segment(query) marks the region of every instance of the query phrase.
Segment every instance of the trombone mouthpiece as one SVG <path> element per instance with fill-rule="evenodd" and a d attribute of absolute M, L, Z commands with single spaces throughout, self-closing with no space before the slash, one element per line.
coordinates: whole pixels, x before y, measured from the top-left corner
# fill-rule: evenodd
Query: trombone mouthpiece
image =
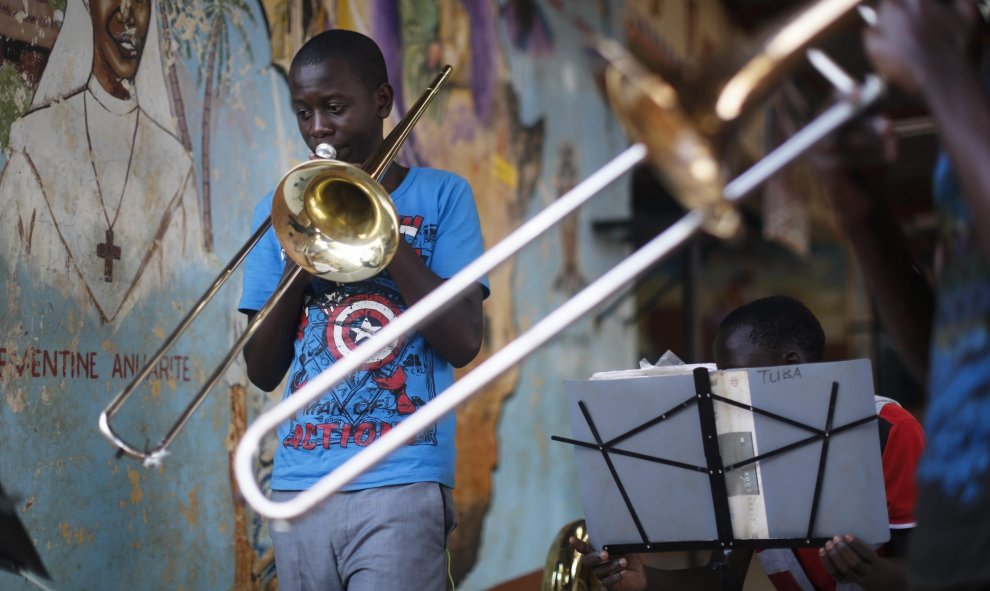
<path fill-rule="evenodd" d="M 320 143 L 316 148 L 314 153 L 317 156 L 324 159 L 335 159 L 337 156 L 337 152 L 335 148 L 331 144 L 327 143 Z"/>

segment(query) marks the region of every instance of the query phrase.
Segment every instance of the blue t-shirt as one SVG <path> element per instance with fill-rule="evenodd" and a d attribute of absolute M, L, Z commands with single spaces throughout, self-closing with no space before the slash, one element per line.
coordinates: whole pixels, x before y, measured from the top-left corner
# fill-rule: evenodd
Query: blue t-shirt
<path fill-rule="evenodd" d="M 271 487 L 276 490 L 305 490 L 453 383 L 453 368 L 418 332 L 378 353 L 358 371 L 277 429 L 279 443 L 275 456 Z M 381 329 L 406 308 L 397 287 L 386 271 L 366 281 L 339 284 L 317 278 L 312 282 L 297 333 L 287 389 L 287 397 Z M 421 255 L 428 268 L 441 278 L 451 277 L 484 252 L 484 247 L 473 194 L 466 180 L 452 173 L 428 168 L 412 168 L 392 196 L 403 238 Z M 345 491 L 416 482 L 438 482 L 452 487 L 454 483 L 454 414 L 444 418 L 345 487 Z M 260 310 L 275 289 L 284 269 L 284 252 L 273 230 L 268 231 L 246 259 L 240 311 Z M 255 229 L 270 215 L 272 196 L 270 192 L 255 209 L 253 225 Z M 486 298 L 490 289 L 486 278 L 481 282 Z"/>
<path fill-rule="evenodd" d="M 929 399 L 925 414 L 926 448 L 917 472 L 918 488 L 917 527 L 911 540 L 908 564 L 913 585 L 921 587 L 952 587 L 990 581 L 990 451 L 990 264 L 978 245 L 978 233 L 986 230 L 970 211 L 948 158 L 942 153 L 937 165 L 934 181 L 934 198 L 939 222 L 940 262 L 937 266 L 936 306 L 930 353 Z"/>
<path fill-rule="evenodd" d="M 990 265 L 979 247 L 977 235 L 981 227 L 972 216 L 947 157 L 942 153 L 937 164 L 934 182 L 934 198 L 938 214 L 941 255 L 937 281 L 936 312 L 931 345 L 929 382 L 930 399 L 926 412 L 926 457 L 919 471 L 920 482 L 936 484 L 958 502 L 966 504 L 989 496 L 987 475 L 990 471 L 990 381 Z"/>

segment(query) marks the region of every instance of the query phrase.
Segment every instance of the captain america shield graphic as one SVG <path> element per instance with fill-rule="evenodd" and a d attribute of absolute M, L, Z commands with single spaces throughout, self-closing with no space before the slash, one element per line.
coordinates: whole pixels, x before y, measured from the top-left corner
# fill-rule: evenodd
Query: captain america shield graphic
<path fill-rule="evenodd" d="M 401 312 L 395 303 L 384 297 L 373 294 L 362 294 L 347 297 L 329 313 L 327 325 L 327 342 L 331 353 L 335 359 L 341 359 L 349 354 L 368 339 L 374 336 L 392 321 Z M 401 339 L 391 343 L 385 348 L 377 353 L 362 366 L 369 370 L 375 370 L 393 362 L 401 349 Z"/>

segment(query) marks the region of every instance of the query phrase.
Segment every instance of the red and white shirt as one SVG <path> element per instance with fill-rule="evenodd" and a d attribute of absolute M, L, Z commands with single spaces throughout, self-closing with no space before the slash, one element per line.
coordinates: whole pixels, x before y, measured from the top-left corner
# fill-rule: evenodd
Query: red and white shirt
<path fill-rule="evenodd" d="M 915 526 L 914 510 L 917 497 L 915 471 L 924 447 L 924 432 L 916 418 L 893 400 L 885 397 L 875 396 L 881 442 L 882 459 L 888 516 L 891 529 L 909 529 Z M 764 549 L 757 553 L 765 573 L 778 591 L 836 591 L 837 586 L 820 562 L 817 548 L 785 549 Z M 883 556 L 888 549 L 884 545 L 876 551 Z"/>

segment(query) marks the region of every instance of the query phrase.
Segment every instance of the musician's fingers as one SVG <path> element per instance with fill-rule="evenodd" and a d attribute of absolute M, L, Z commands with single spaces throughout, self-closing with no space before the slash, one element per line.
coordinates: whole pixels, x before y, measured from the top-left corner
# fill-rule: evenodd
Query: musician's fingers
<path fill-rule="evenodd" d="M 595 574 L 604 585 L 609 586 L 618 582 L 622 577 L 627 565 L 626 559 L 621 558 L 620 559 L 608 561 L 593 570 Z"/>
<path fill-rule="evenodd" d="M 621 559 L 616 559 L 603 562 L 594 568 L 593 571 L 599 579 L 603 580 L 617 573 L 619 573 L 625 570 L 625 561 Z"/>
<path fill-rule="evenodd" d="M 575 536 L 570 536 L 568 541 L 571 547 L 576 551 L 584 555 L 594 552 L 594 549 L 591 545 Z"/>
<path fill-rule="evenodd" d="M 608 554 L 604 551 L 599 552 L 590 552 L 583 555 L 581 559 L 582 564 L 590 567 L 595 568 L 604 563 L 608 560 Z"/>
<path fill-rule="evenodd" d="M 820 171 L 827 174 L 884 167 L 895 161 L 897 156 L 897 139 L 892 133 L 889 119 L 881 115 L 874 115 L 842 128 L 822 141 L 810 154 L 812 161 Z"/>
<path fill-rule="evenodd" d="M 623 577 L 623 573 L 621 571 L 611 575 L 604 578 L 599 577 L 599 579 L 603 585 L 607 589 L 619 583 Z"/>
<path fill-rule="evenodd" d="M 870 564 L 876 561 L 876 553 L 872 547 L 856 537 L 850 534 L 846 534 L 843 539 L 849 549 L 857 554 L 864 563 Z"/>
<path fill-rule="evenodd" d="M 838 582 L 847 582 L 845 574 L 838 569 L 825 548 L 821 548 L 819 551 L 820 560 L 827 573 L 835 580 Z"/>
<path fill-rule="evenodd" d="M 832 567 L 831 569 L 837 581 L 849 582 L 854 580 L 854 574 L 849 563 L 837 551 L 832 541 L 829 541 L 823 549 Z"/>
<path fill-rule="evenodd" d="M 846 579 L 854 581 L 858 580 L 869 573 L 872 568 L 872 564 L 866 563 L 858 553 L 851 549 L 849 545 L 843 538 L 836 537 L 826 544 L 825 549 L 837 570 L 841 571 Z"/>

